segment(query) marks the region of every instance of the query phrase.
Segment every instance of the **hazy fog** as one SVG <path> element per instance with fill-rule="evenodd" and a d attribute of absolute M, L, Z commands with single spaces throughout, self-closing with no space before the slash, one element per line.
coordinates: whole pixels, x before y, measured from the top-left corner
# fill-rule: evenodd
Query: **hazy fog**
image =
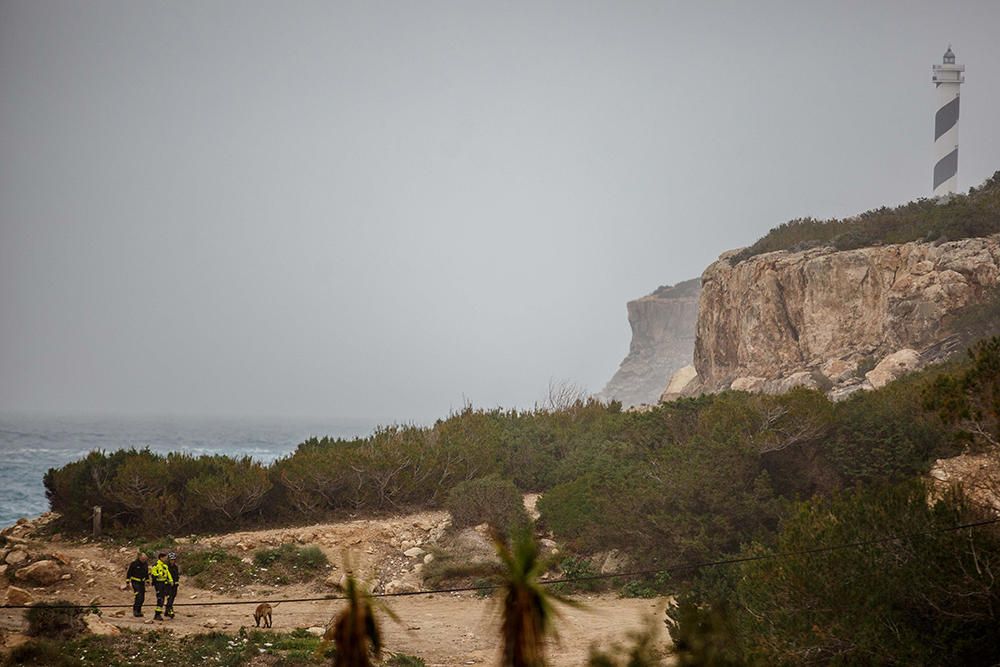
<path fill-rule="evenodd" d="M 523 2 L 87 2 L 0 1 L 0 411 L 435 417 L 469 399 L 478 405 L 531 405 L 553 376 L 599 390 L 628 348 L 625 302 L 664 284 L 696 276 L 721 251 L 746 244 L 790 217 L 842 215 L 930 194 L 934 97 L 929 70 L 950 43 L 968 72 L 962 91 L 960 181 L 964 189 L 1000 169 L 1000 2 Z"/>

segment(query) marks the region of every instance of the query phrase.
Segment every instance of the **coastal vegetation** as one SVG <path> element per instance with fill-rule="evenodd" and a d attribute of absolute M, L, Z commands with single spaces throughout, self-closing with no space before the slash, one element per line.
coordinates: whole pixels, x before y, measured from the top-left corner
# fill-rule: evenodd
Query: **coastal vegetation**
<path fill-rule="evenodd" d="M 646 411 L 624 412 L 619 405 L 580 399 L 561 407 L 526 411 L 465 409 L 428 427 L 393 426 L 356 440 L 309 439 L 288 457 L 265 466 L 243 458 L 160 456 L 147 451 L 99 452 L 45 475 L 52 508 L 63 514 L 63 530 L 87 530 L 89 505 L 102 504 L 111 531 L 130 537 L 164 530 L 133 504 L 141 489 L 156 489 L 155 503 L 175 531 L 202 532 L 220 529 L 219 507 L 227 507 L 226 526 L 313 520 L 327 515 L 390 512 L 413 508 L 447 507 L 458 527 L 491 522 L 498 530 L 526 523 L 518 494 L 540 490 L 538 528 L 551 532 L 566 549 L 560 556 L 568 571 L 589 566 L 584 556 L 617 548 L 650 575 L 615 582 L 614 589 L 636 595 L 672 593 L 679 599 L 666 618 L 681 664 L 991 664 L 1000 658 L 1000 581 L 1000 533 L 994 525 L 954 530 L 987 516 L 958 489 L 927 485 L 926 475 L 937 458 L 994 451 L 1000 439 L 1000 337 L 980 341 L 967 354 L 904 377 L 882 388 L 833 403 L 820 393 L 801 388 L 776 396 L 731 391 L 662 405 Z M 490 571 L 488 582 L 502 585 L 522 560 L 515 543 L 504 566 Z M 266 566 L 308 557 L 279 551 L 254 555 L 254 567 Z M 722 559 L 739 560 L 721 568 L 695 565 Z M 614 656 L 595 654 L 595 664 L 614 664 Z M 638 656 L 644 646 L 638 637 L 632 650 Z"/>
<path fill-rule="evenodd" d="M 913 241 L 951 241 L 1000 233 L 1000 170 L 981 185 L 970 189 L 966 195 L 954 195 L 946 202 L 923 198 L 892 208 L 883 206 L 849 218 L 820 220 L 809 217 L 792 220 L 772 229 L 763 237 L 734 256 L 732 261 L 739 262 L 761 254 L 782 250 L 800 251 L 815 247 L 832 246 L 839 250 L 847 250 L 883 244 L 895 244 Z"/>
<path fill-rule="evenodd" d="M 996 339 L 978 345 L 972 355 L 910 375 L 877 391 L 862 392 L 836 404 L 817 391 L 799 389 L 778 396 L 731 392 L 672 402 L 644 412 L 625 412 L 617 405 L 582 399 L 563 409 L 522 411 L 465 409 L 428 427 L 390 426 L 358 440 L 309 439 L 292 454 L 267 466 L 250 460 L 216 456 L 160 455 L 146 450 L 96 451 L 62 468 L 48 470 L 44 480 L 52 509 L 62 515 L 62 530 L 88 531 L 91 506 L 101 505 L 108 531 L 124 537 L 157 537 L 208 532 L 261 523 L 306 522 L 337 514 L 448 507 L 459 524 L 524 520 L 514 498 L 520 492 L 545 491 L 539 506 L 542 525 L 580 553 L 617 548 L 654 563 L 666 555 L 686 559 L 731 552 L 751 540 L 773 534 L 790 501 L 861 484 L 901 480 L 927 471 L 933 460 L 990 444 L 988 433 L 996 429 L 994 368 L 1000 349 Z"/>

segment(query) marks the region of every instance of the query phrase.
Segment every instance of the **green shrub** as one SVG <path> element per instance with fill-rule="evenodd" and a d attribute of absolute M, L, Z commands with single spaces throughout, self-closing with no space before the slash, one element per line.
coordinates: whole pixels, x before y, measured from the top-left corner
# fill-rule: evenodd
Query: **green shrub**
<path fill-rule="evenodd" d="M 643 598 L 647 599 L 667 595 L 670 591 L 670 578 L 668 573 L 664 571 L 646 578 L 634 579 L 628 581 L 622 585 L 619 593 L 622 598 Z"/>
<path fill-rule="evenodd" d="M 58 600 L 53 602 L 42 602 L 34 604 L 25 611 L 25 616 L 28 625 L 27 634 L 33 637 L 56 638 L 65 638 L 77 635 L 87 629 L 83 617 L 86 612 L 85 608 L 64 600 Z"/>
<path fill-rule="evenodd" d="M 457 484 L 448 494 L 446 506 L 452 518 L 452 526 L 458 529 L 485 523 L 503 532 L 519 526 L 527 525 L 530 521 L 523 503 L 522 495 L 511 481 L 493 475 L 486 477 L 467 481 Z"/>
<path fill-rule="evenodd" d="M 79 664 L 78 660 L 63 654 L 61 650 L 62 643 L 51 640 L 42 640 L 36 639 L 25 642 L 10 649 L 9 653 L 0 656 L 0 665 L 6 666 L 21 665 L 29 665 L 41 667 L 73 667 Z"/>
<path fill-rule="evenodd" d="M 829 244 L 841 251 L 880 244 L 894 244 L 915 241 L 956 240 L 1000 233 L 1000 170 L 978 188 L 972 188 L 967 195 L 955 195 L 946 204 L 934 199 L 921 199 L 893 208 L 881 207 L 847 219 L 818 220 L 811 218 L 796 219 L 778 226 L 756 242 L 736 255 L 734 261 L 739 262 L 760 254 L 780 250 L 797 250 Z"/>
<path fill-rule="evenodd" d="M 255 569 L 245 563 L 239 558 L 221 549 L 208 549 L 181 554 L 180 561 L 182 576 L 191 576 L 198 586 L 204 588 L 213 588 L 225 590 L 235 587 L 260 582 Z"/>
<path fill-rule="evenodd" d="M 712 594 L 696 591 L 682 599 L 681 613 L 670 616 L 684 626 L 683 614 L 712 613 L 724 617 L 745 656 L 762 664 L 842 664 L 987 665 L 1000 661 L 1000 625 L 992 611 L 1000 607 L 1000 581 L 992 574 L 1000 564 L 1000 531 L 991 526 L 965 531 L 951 530 L 954 526 L 983 518 L 956 493 L 930 504 L 923 483 L 911 481 L 893 486 L 877 485 L 798 504 L 784 524 L 774 547 L 750 545 L 741 554 L 748 557 L 782 553 L 781 558 L 766 558 L 734 566 L 728 579 L 717 580 Z M 805 553 L 819 546 L 857 544 L 851 548 Z"/>
<path fill-rule="evenodd" d="M 599 573 L 588 559 L 574 556 L 562 559 L 559 565 L 562 574 L 560 578 L 571 579 L 584 579 L 579 581 L 569 581 L 553 584 L 553 588 L 561 593 L 578 592 L 593 592 L 604 588 L 605 581 L 598 579 L 589 579 L 599 574 Z"/>
<path fill-rule="evenodd" d="M 258 571 L 266 570 L 266 575 L 260 578 L 279 584 L 303 582 L 311 580 L 319 573 L 325 571 L 329 563 L 328 558 L 318 546 L 307 546 L 303 547 L 291 544 L 284 544 L 276 548 L 259 550 L 254 553 L 253 561 Z"/>

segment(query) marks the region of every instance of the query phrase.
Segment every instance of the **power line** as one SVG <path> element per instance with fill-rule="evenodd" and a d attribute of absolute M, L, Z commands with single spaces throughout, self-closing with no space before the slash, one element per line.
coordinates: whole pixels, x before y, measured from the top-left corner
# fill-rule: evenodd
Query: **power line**
<path fill-rule="evenodd" d="M 905 534 L 797 550 L 698 562 L 681 563 L 668 567 L 543 580 L 537 582 L 544 585 L 645 576 L 673 572 L 679 572 L 751 562 L 786 558 L 882 544 L 931 534 L 978 528 L 1000 523 L 1000 517 L 984 520 Z M 346 595 L 325 595 L 320 597 L 219 601 L 187 602 L 175 603 L 174 607 L 254 605 L 264 603 L 272 604 L 348 600 Z M 371 597 L 380 598 L 405 597 L 424 595 L 487 591 L 501 588 L 502 584 L 485 585 L 370 594 Z M 50 609 L 103 609 L 132 608 L 133 604 L 112 604 L 82 605 L 43 605 Z M 40 606 L 36 604 L 11 605 L 4 604 L 0 609 L 24 609 Z"/>

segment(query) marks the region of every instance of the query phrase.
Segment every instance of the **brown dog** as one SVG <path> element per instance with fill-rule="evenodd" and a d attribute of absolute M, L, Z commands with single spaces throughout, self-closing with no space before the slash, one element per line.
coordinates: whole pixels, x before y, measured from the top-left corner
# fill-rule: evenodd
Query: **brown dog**
<path fill-rule="evenodd" d="M 263 619 L 265 628 L 271 628 L 272 624 L 272 605 L 265 603 L 261 603 L 255 610 L 253 614 L 255 622 L 257 627 L 260 627 L 261 622 Z"/>

